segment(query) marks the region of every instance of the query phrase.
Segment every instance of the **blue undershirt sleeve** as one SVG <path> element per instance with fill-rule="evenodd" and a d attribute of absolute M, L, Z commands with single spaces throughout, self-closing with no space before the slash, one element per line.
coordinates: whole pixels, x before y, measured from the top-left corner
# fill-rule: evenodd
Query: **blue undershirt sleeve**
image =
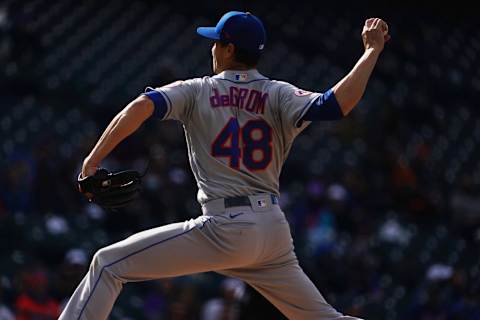
<path fill-rule="evenodd" d="M 144 95 L 151 99 L 154 104 L 154 111 L 153 115 L 158 118 L 163 119 L 168 110 L 168 107 L 167 102 L 163 94 L 160 92 L 150 87 L 148 87 L 143 94 Z"/>
<path fill-rule="evenodd" d="M 344 116 L 336 98 L 332 89 L 330 89 L 315 99 L 311 104 L 309 109 L 301 119 L 303 121 L 325 121 L 338 120 L 344 117 Z"/>

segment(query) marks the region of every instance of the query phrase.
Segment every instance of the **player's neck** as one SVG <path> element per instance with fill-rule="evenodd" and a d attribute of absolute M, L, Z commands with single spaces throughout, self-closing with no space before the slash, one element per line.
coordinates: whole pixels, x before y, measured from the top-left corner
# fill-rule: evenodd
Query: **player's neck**
<path fill-rule="evenodd" d="M 240 71 L 244 71 L 248 70 L 255 69 L 255 67 L 248 66 L 242 63 L 235 62 L 231 62 L 231 63 L 225 66 L 221 72 L 229 70 Z"/>

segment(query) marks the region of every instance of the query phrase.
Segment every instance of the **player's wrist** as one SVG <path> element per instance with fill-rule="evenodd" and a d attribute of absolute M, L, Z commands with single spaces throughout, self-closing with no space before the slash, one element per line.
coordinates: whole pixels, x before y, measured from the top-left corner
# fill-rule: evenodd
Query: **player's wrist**
<path fill-rule="evenodd" d="M 382 49 L 381 48 L 371 47 L 367 47 L 369 48 L 365 48 L 364 55 L 363 55 L 366 60 L 374 60 L 376 63 L 376 61 L 379 57 L 382 51 Z"/>
<path fill-rule="evenodd" d="M 83 164 L 85 166 L 96 166 L 98 165 L 100 161 L 96 160 L 95 158 L 90 155 L 88 156 L 84 159 Z"/>
<path fill-rule="evenodd" d="M 365 53 L 369 55 L 379 55 L 381 53 L 382 49 L 383 48 L 380 48 L 372 46 L 369 46 L 365 48 Z"/>
<path fill-rule="evenodd" d="M 92 175 L 94 175 L 97 169 L 99 162 L 94 161 L 90 156 L 89 156 L 85 158 L 82 165 L 82 176 L 84 177 Z"/>

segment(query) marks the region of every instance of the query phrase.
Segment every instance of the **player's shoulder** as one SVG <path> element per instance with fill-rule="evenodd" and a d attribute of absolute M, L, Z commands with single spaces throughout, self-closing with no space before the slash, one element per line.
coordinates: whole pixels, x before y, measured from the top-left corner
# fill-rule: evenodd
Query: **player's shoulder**
<path fill-rule="evenodd" d="M 199 87 L 209 86 L 213 85 L 215 83 L 216 79 L 212 76 L 204 75 L 206 76 L 197 77 L 186 80 L 187 81 L 191 84 L 194 85 L 201 86 Z"/>
<path fill-rule="evenodd" d="M 269 86 L 271 91 L 276 91 L 280 93 L 282 92 L 289 91 L 296 89 L 296 86 L 286 81 L 280 80 L 276 80 L 274 79 L 270 81 Z"/>
<path fill-rule="evenodd" d="M 208 82 L 209 76 L 203 76 L 201 77 L 196 77 L 184 80 L 182 81 L 185 83 L 192 85 L 201 85 Z"/>
<path fill-rule="evenodd" d="M 295 87 L 297 87 L 287 81 L 281 80 L 277 80 L 273 79 L 272 81 L 271 79 L 271 85 L 275 87 L 276 88 L 281 89 L 285 89 Z"/>
<path fill-rule="evenodd" d="M 282 96 L 290 94 L 294 94 L 294 92 L 299 89 L 294 85 L 286 81 L 280 80 L 271 80 L 269 84 L 269 90 L 267 90 L 273 94 L 274 94 Z"/>
<path fill-rule="evenodd" d="M 186 79 L 177 80 L 170 83 L 164 85 L 156 89 L 173 89 L 173 90 L 177 88 L 180 90 L 184 90 L 191 89 L 189 90 L 201 89 L 204 85 L 209 83 L 208 76 L 203 76 L 205 77 L 198 77 Z"/>
<path fill-rule="evenodd" d="M 273 80 L 273 85 L 277 91 L 281 94 L 287 95 L 288 96 L 290 95 L 298 97 L 302 97 L 309 96 L 313 94 L 318 94 L 314 91 L 311 91 L 307 89 L 300 88 L 297 86 L 293 84 L 286 81 L 278 80 Z"/>
<path fill-rule="evenodd" d="M 272 84 L 275 84 L 281 86 L 288 85 L 292 85 L 288 82 L 283 80 L 271 79 Z"/>

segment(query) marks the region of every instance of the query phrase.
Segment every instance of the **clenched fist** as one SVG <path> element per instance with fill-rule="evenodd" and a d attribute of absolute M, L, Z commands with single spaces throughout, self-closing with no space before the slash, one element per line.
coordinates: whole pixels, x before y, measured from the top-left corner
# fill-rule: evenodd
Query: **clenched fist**
<path fill-rule="evenodd" d="M 380 18 L 368 18 L 365 22 L 362 32 L 362 37 L 364 45 L 366 50 L 371 48 L 377 50 L 382 51 L 384 47 L 385 42 L 387 42 L 390 38 L 388 24 Z"/>

